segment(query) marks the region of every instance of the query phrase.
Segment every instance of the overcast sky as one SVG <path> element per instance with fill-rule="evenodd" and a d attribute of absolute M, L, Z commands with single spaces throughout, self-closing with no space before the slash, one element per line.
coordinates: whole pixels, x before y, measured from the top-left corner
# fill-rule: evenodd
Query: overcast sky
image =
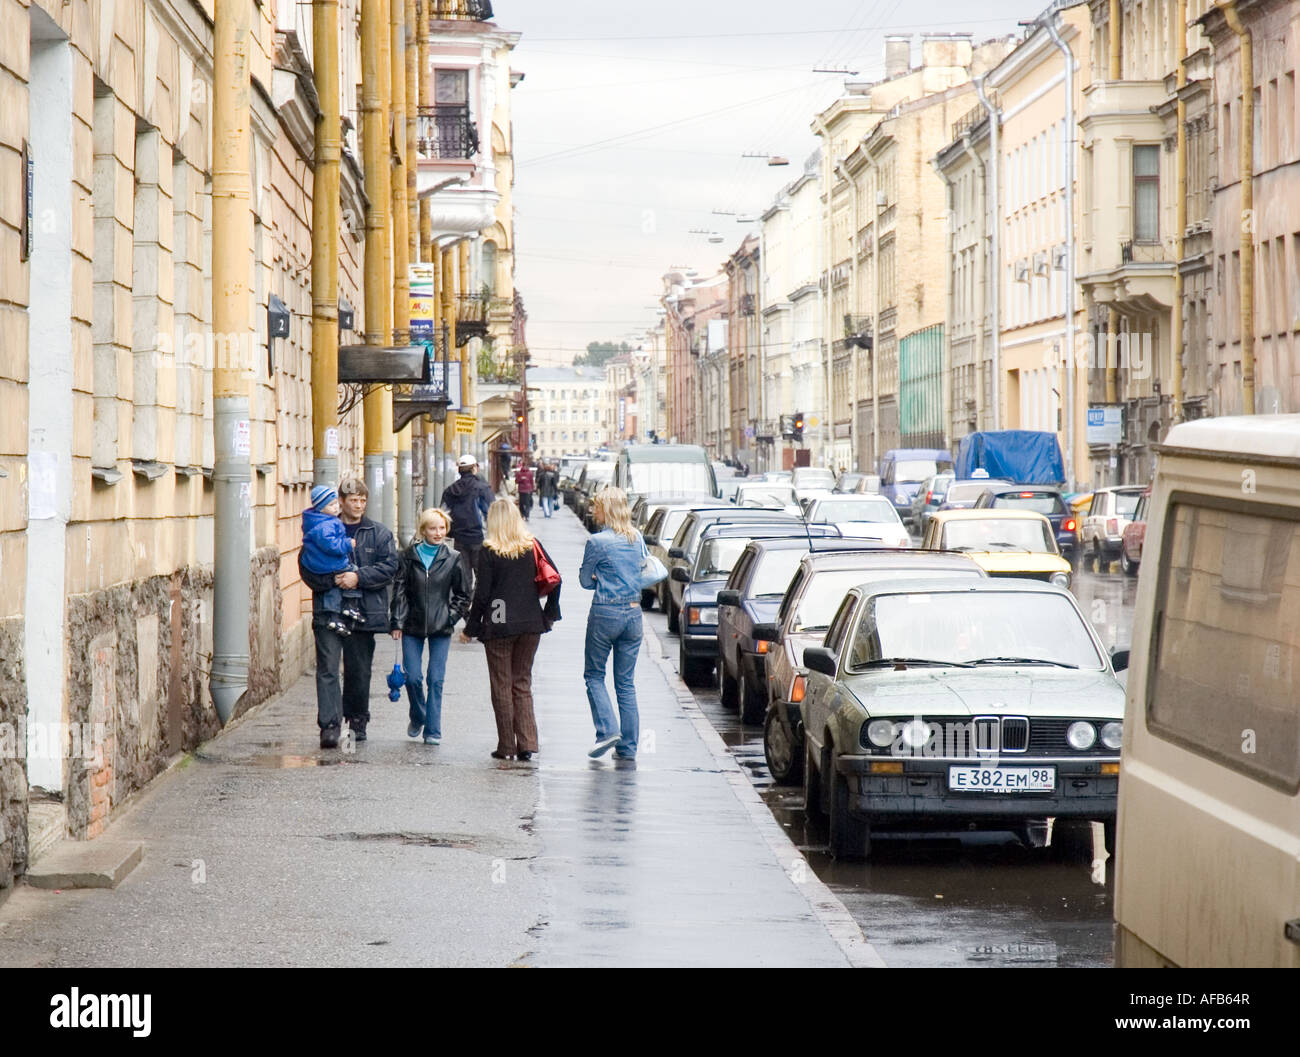
<path fill-rule="evenodd" d="M 868 80 L 882 77 L 885 33 L 913 32 L 913 64 L 920 62 L 919 36 L 922 32 L 969 31 L 975 42 L 1012 32 L 1047 5 L 1023 0 L 925 0 L 832 0 L 819 4 L 769 0 L 656 0 L 493 0 L 497 25 L 524 34 L 511 63 L 527 77 L 512 93 L 515 140 L 516 284 L 528 309 L 528 343 L 538 363 L 567 363 L 592 340 L 624 340 L 653 322 L 663 273 L 675 265 L 710 273 L 738 246 L 747 228 L 718 209 L 753 216 L 767 207 L 778 189 L 796 176 L 817 145 L 809 127 L 813 115 L 840 94 L 845 74 L 811 72 L 815 67 L 847 69 Z M 773 167 L 745 152 L 788 156 L 789 167 Z M 691 229 L 715 231 L 726 239 L 717 245 Z"/>

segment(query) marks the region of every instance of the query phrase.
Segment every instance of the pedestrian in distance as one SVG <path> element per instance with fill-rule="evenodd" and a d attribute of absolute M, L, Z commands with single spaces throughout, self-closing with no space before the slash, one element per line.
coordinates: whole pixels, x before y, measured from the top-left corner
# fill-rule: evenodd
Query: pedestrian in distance
<path fill-rule="evenodd" d="M 531 683 L 532 666 L 541 636 L 560 618 L 558 585 L 541 601 L 538 592 L 538 554 L 554 567 L 544 548 L 528 533 L 517 508 L 507 499 L 498 499 L 491 505 L 471 608 L 460 640 L 466 642 L 475 637 L 484 643 L 488 663 L 491 697 L 499 737 L 493 758 L 529 760 L 538 750 L 538 733 L 534 714 Z"/>
<path fill-rule="evenodd" d="M 424 510 L 418 522 L 416 536 L 402 554 L 393 593 L 391 617 L 392 637 L 401 642 L 409 708 L 408 737 L 422 737 L 425 745 L 438 745 L 441 741 L 441 714 L 446 664 L 455 625 L 468 612 L 470 601 L 464 569 L 456 552 L 446 543 L 452 521 L 444 511 L 434 508 Z M 427 670 L 422 673 L 424 646 L 428 647 Z"/>
<path fill-rule="evenodd" d="M 518 499 L 520 512 L 525 521 L 529 520 L 536 488 L 535 478 L 532 470 L 526 459 L 516 473 L 516 483 L 518 491 Z"/>
<path fill-rule="evenodd" d="M 342 510 L 337 490 L 330 485 L 316 485 L 311 492 L 311 505 L 302 512 L 302 564 L 310 572 L 324 576 L 356 571 L 357 567 L 352 561 L 354 544 L 339 516 Z M 354 589 L 346 590 L 336 585 L 321 593 L 321 610 L 326 616 L 326 625 L 341 635 L 349 635 L 353 624 L 361 619 L 361 591 Z"/>
<path fill-rule="evenodd" d="M 597 739 L 589 755 L 596 759 L 614 747 L 616 758 L 635 759 L 639 735 L 639 719 L 634 680 L 636 663 L 642 641 L 641 568 L 647 551 L 641 535 L 632 525 L 625 492 L 617 487 L 604 487 L 592 498 L 591 514 L 600 530 L 587 540 L 579 576 L 582 587 L 595 592 L 587 621 L 584 666 L 584 678 Z M 606 671 L 611 652 L 613 656 L 613 677 L 618 706 L 616 715 L 606 687 Z"/>
<path fill-rule="evenodd" d="M 536 482 L 541 507 L 545 518 L 550 518 L 557 507 L 558 495 L 558 474 L 553 464 L 545 463 L 537 475 Z"/>
<path fill-rule="evenodd" d="M 457 463 L 459 478 L 446 488 L 441 498 L 440 506 L 449 513 L 452 523 L 452 538 L 464 570 L 467 589 L 472 591 L 478 558 L 484 538 L 484 523 L 494 496 L 491 488 L 477 473 L 477 463 L 474 456 L 467 454 L 460 457 Z"/>
<path fill-rule="evenodd" d="M 321 748 L 338 747 L 342 723 L 345 719 L 356 741 L 366 741 L 369 718 L 369 699 L 375 635 L 390 631 L 390 590 L 399 565 L 393 534 L 384 526 L 364 516 L 368 502 L 368 488 L 360 479 L 343 480 L 338 489 L 342 509 L 340 515 L 347 537 L 352 541 L 355 570 L 332 574 L 315 574 L 305 567 L 302 550 L 299 554 L 299 574 L 313 593 L 313 627 L 316 657 L 316 685 Z M 360 619 L 353 622 L 348 635 L 330 627 L 330 615 L 324 607 L 324 596 L 336 587 L 360 592 Z"/>

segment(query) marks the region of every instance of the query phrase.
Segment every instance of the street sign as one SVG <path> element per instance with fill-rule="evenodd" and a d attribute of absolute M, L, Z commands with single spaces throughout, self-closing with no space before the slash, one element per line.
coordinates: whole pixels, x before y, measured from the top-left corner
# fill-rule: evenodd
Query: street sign
<path fill-rule="evenodd" d="M 1096 406 L 1088 408 L 1086 423 L 1086 443 L 1090 445 L 1116 445 L 1121 443 L 1123 438 L 1123 425 L 1122 408 L 1118 406 Z"/>
<path fill-rule="evenodd" d="M 476 427 L 476 416 L 471 414 L 457 414 L 455 418 L 455 432 L 458 434 L 472 435 L 475 431 Z"/>

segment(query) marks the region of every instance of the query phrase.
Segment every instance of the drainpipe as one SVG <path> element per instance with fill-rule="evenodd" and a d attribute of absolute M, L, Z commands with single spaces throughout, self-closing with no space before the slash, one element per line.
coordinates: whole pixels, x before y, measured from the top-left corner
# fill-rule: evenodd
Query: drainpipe
<path fill-rule="evenodd" d="M 1121 79 L 1120 45 L 1121 41 L 1121 0 L 1109 0 L 1108 9 L 1108 81 L 1117 81 Z M 1185 16 L 1181 25 L 1186 25 Z"/>
<path fill-rule="evenodd" d="M 474 403 L 473 381 L 471 376 L 470 347 L 466 343 L 458 350 L 457 359 L 461 380 L 462 406 L 471 414 L 476 414 L 476 407 Z M 472 294 L 470 279 L 470 242 L 468 237 L 460 240 L 457 249 L 457 267 L 458 291 Z M 461 438 L 455 431 L 454 420 L 452 420 L 452 430 L 453 450 L 459 453 L 462 445 Z M 473 449 L 473 438 L 469 437 L 464 443 L 464 450 L 470 453 Z M 521 387 L 526 405 L 527 393 L 521 380 Z M 527 410 L 525 405 L 525 433 L 528 427 Z M 484 318 L 486 319 L 487 303 L 483 305 Z"/>
<path fill-rule="evenodd" d="M 1228 0 L 1221 9 L 1228 26 L 1239 39 L 1240 73 L 1242 104 L 1239 125 L 1241 131 L 1239 155 L 1242 221 L 1239 234 L 1240 278 L 1240 316 L 1243 414 L 1255 414 L 1254 298 L 1253 145 L 1254 86 L 1252 40 L 1251 32 L 1242 26 L 1233 0 Z"/>
<path fill-rule="evenodd" d="M 418 104 L 421 113 L 430 113 L 433 103 L 432 68 L 430 58 L 431 47 L 428 20 L 428 8 L 433 0 L 421 0 L 417 17 L 419 24 L 417 31 L 418 43 Z M 417 194 L 419 201 L 419 220 L 418 225 L 420 248 L 420 261 L 437 265 L 436 248 L 432 237 L 431 198 Z M 438 300 L 435 295 L 435 315 L 437 310 Z M 411 167 L 418 172 L 418 162 Z M 439 333 L 435 322 L 435 334 Z M 435 280 L 438 274 L 435 266 Z M 437 433 L 436 425 L 432 432 Z"/>
<path fill-rule="evenodd" d="M 1061 37 L 1056 27 L 1054 15 L 1050 15 L 1042 22 L 1053 42 L 1062 53 L 1064 62 L 1064 88 L 1066 100 L 1066 175 L 1066 310 L 1065 333 L 1066 362 L 1065 373 L 1065 427 L 1067 470 L 1067 487 L 1073 491 L 1075 480 L 1075 373 L 1075 241 L 1074 218 L 1074 136 L 1076 127 L 1074 109 L 1074 57 L 1069 47 Z"/>
<path fill-rule="evenodd" d="M 449 377 L 452 370 L 458 368 L 459 353 L 456 344 L 456 287 L 453 248 L 442 249 L 440 266 L 441 274 L 440 290 L 442 306 L 443 335 L 446 342 L 447 369 Z M 456 459 L 455 414 L 449 409 L 442 431 L 443 437 L 442 456 L 444 462 Z M 453 468 L 444 468 L 445 480 L 454 481 L 456 472 Z"/>
<path fill-rule="evenodd" d="M 320 105 L 315 124 L 315 165 L 312 207 L 312 285 L 313 307 L 311 365 L 313 412 L 313 484 L 338 484 L 337 352 L 339 340 L 338 321 L 339 173 L 341 150 L 341 131 L 338 57 L 339 51 L 338 0 L 313 0 L 313 59 L 315 87 Z"/>
<path fill-rule="evenodd" d="M 1186 84 L 1186 53 L 1187 0 L 1177 0 L 1176 8 L 1177 42 L 1177 80 L 1178 96 L 1176 108 L 1176 194 L 1174 303 L 1171 324 L 1172 366 L 1171 425 L 1182 418 L 1183 389 L 1184 277 L 1180 267 L 1185 253 L 1184 236 L 1186 224 L 1187 169 L 1186 104 L 1181 92 Z"/>
<path fill-rule="evenodd" d="M 393 166 L 391 179 L 392 237 L 394 264 L 393 301 L 393 343 L 400 346 L 410 345 L 410 237 L 408 197 L 407 115 L 407 51 L 406 0 L 390 0 L 390 32 Z M 393 517 L 398 539 L 403 542 L 414 536 L 415 526 L 412 507 L 411 455 L 411 427 L 409 423 L 389 441 L 396 446 Z M 390 483 L 385 480 L 386 499 Z"/>
<path fill-rule="evenodd" d="M 860 217 L 857 182 L 843 166 L 836 166 L 837 170 L 850 185 L 853 197 L 853 226 L 849 241 L 849 249 L 852 279 L 851 308 L 855 319 L 859 310 L 859 278 L 856 248 L 856 236 L 860 226 Z M 857 419 L 859 399 L 857 357 L 859 351 L 855 345 L 849 348 L 850 383 L 849 439 L 850 445 L 850 470 L 857 470 L 859 463 Z"/>
<path fill-rule="evenodd" d="M 248 357 L 252 226 L 249 161 L 251 4 L 246 0 L 217 0 L 214 11 L 214 77 L 212 195 L 212 317 L 216 357 L 213 373 L 215 457 L 214 464 L 214 636 L 210 687 L 215 708 L 222 726 L 230 719 L 248 688 L 250 657 L 250 574 L 251 483 Z"/>
<path fill-rule="evenodd" d="M 990 393 L 992 430 L 1001 429 L 1000 382 L 1000 301 L 1001 285 L 1000 230 L 1001 226 L 999 174 L 1001 170 L 999 114 L 986 95 L 984 88 L 986 75 L 982 74 L 974 79 L 975 90 L 989 117 L 991 170 L 989 185 L 989 214 L 990 220 L 989 273 L 993 279 L 988 283 L 990 322 L 991 382 Z"/>
<path fill-rule="evenodd" d="M 950 446 L 952 409 L 951 391 L 952 383 L 952 356 L 951 349 L 955 300 L 954 262 L 955 232 L 955 185 L 939 169 L 937 163 L 933 166 L 945 184 L 947 218 L 945 240 L 945 258 L 947 262 L 945 321 L 943 344 L 944 361 L 941 367 L 941 377 L 947 380 L 941 391 L 943 436 L 945 448 Z"/>
<path fill-rule="evenodd" d="M 878 368 L 881 353 L 879 316 L 880 310 L 880 224 L 881 212 L 878 202 L 880 168 L 873 165 L 874 176 L 873 181 L 875 192 L 872 203 L 873 229 L 872 333 L 871 380 L 873 413 L 872 434 L 872 472 L 879 473 L 881 456 L 880 445 L 879 373 Z"/>
<path fill-rule="evenodd" d="M 832 285 L 831 264 L 829 260 L 829 231 L 833 189 L 831 183 L 833 160 L 832 156 L 833 144 L 824 123 L 817 118 L 814 131 L 823 139 L 824 147 L 822 189 L 825 197 L 820 236 L 822 252 L 822 273 L 825 278 L 825 288 L 822 292 L 823 356 L 823 466 L 830 467 L 833 461 L 834 431 L 831 378 L 832 370 L 831 333 L 829 317 Z"/>
<path fill-rule="evenodd" d="M 415 0 L 405 0 L 403 12 L 405 31 L 404 45 L 405 79 L 405 157 L 407 221 L 407 255 L 410 262 L 419 262 L 418 135 L 418 22 Z M 412 536 L 418 515 L 423 506 L 423 489 L 415 489 L 415 467 L 420 466 L 420 479 L 424 480 L 422 459 L 424 418 L 420 415 L 399 436 L 399 477 L 409 493 L 407 507 Z"/>
<path fill-rule="evenodd" d="M 983 416 L 983 396 L 982 371 L 985 346 L 983 319 L 977 319 L 975 392 L 976 410 L 975 420 L 977 430 L 981 428 Z M 985 306 L 986 312 L 988 295 L 987 256 L 984 251 L 975 255 L 976 277 L 976 288 L 979 293 L 978 303 Z M 987 194 L 988 182 L 987 168 L 973 147 L 969 132 L 963 137 L 964 149 L 977 168 L 981 200 Z M 985 231 L 981 229 L 977 243 L 983 251 L 986 235 Z M 987 225 L 988 212 L 984 210 L 982 228 Z M 995 172 L 997 162 L 994 158 Z"/>
<path fill-rule="evenodd" d="M 385 263 L 385 245 L 391 196 L 388 185 L 389 161 L 381 85 L 388 79 L 381 71 L 382 41 L 388 39 L 387 0 L 362 0 L 361 33 L 362 78 L 361 109 L 365 191 L 367 196 L 365 254 L 365 345 L 384 346 L 392 343 L 388 316 L 391 311 L 391 272 Z M 384 520 L 383 500 L 387 437 L 391 432 L 391 396 L 381 386 L 364 398 L 364 477 L 371 499 L 370 514 L 377 520 Z"/>

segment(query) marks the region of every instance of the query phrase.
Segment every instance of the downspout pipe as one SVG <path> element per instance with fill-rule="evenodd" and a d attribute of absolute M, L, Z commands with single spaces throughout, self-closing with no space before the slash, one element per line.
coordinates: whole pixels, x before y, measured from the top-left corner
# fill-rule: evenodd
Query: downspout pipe
<path fill-rule="evenodd" d="M 836 165 L 836 171 L 849 183 L 853 197 L 853 228 L 849 238 L 849 249 L 852 279 L 851 294 L 851 310 L 856 320 L 859 309 L 859 274 L 856 247 L 856 236 L 860 226 L 860 216 L 857 180 L 842 166 Z M 859 398 L 857 361 L 859 352 L 856 345 L 850 345 L 849 350 L 850 387 L 849 433 L 850 453 L 850 469 L 856 471 L 860 463 L 857 422 Z"/>
<path fill-rule="evenodd" d="M 829 467 L 833 464 L 834 432 L 832 397 L 832 365 L 830 310 L 832 280 L 829 246 L 829 229 L 831 221 L 833 189 L 831 179 L 834 162 L 831 156 L 833 145 L 825 124 L 819 119 L 814 122 L 816 134 L 822 138 L 824 146 L 822 189 L 824 200 L 822 222 L 820 226 L 820 240 L 822 251 L 822 274 L 825 279 L 825 287 L 821 292 L 823 356 L 823 413 L 822 417 L 823 465 Z"/>
<path fill-rule="evenodd" d="M 984 322 L 981 318 L 977 323 L 976 345 L 975 400 L 976 405 L 975 418 L 977 431 L 982 427 L 983 415 L 983 387 L 981 375 L 985 349 Z M 987 305 L 989 285 L 987 253 L 981 252 L 974 257 L 977 271 L 976 288 L 979 293 L 979 304 Z M 964 149 L 977 169 L 980 186 L 981 200 L 988 192 L 988 169 L 974 149 L 969 131 L 963 138 Z M 985 243 L 986 233 L 980 230 L 978 243 L 982 252 Z M 984 221 L 986 226 L 988 214 L 985 210 Z M 997 162 L 994 157 L 995 172 Z"/>
<path fill-rule="evenodd" d="M 1176 158 L 1176 193 L 1174 301 L 1171 324 L 1172 382 L 1170 424 L 1181 421 L 1183 401 L 1184 282 L 1182 263 L 1185 251 L 1184 243 L 1186 223 L 1187 169 L 1186 106 L 1182 91 L 1186 84 L 1186 56 L 1187 0 L 1177 0 L 1176 8 L 1177 46 Z"/>
<path fill-rule="evenodd" d="M 1068 45 L 1061 37 L 1056 25 L 1055 14 L 1050 14 L 1041 22 L 1055 45 L 1062 52 L 1064 63 L 1064 80 L 1066 133 L 1064 140 L 1066 155 L 1065 173 L 1066 249 L 1065 390 L 1066 485 L 1073 492 L 1075 485 L 1075 434 L 1076 416 L 1075 377 L 1076 371 L 1075 338 L 1075 279 L 1074 166 L 1075 157 L 1074 142 L 1076 127 L 1074 104 L 1074 57 Z"/>
<path fill-rule="evenodd" d="M 1242 102 L 1240 118 L 1240 147 L 1239 158 L 1241 197 L 1241 218 L 1239 241 L 1240 321 L 1242 376 L 1242 410 L 1244 414 L 1255 414 L 1254 295 L 1254 236 L 1253 197 L 1254 105 L 1253 45 L 1251 32 L 1242 25 L 1234 1 L 1230 0 L 1221 7 L 1228 28 L 1238 37 Z"/>
<path fill-rule="evenodd" d="M 989 273 L 991 280 L 987 283 L 989 298 L 991 372 L 990 400 L 991 406 L 991 429 L 1001 429 L 1000 369 L 1000 298 L 1002 283 L 1000 244 L 1001 217 L 1000 178 L 1001 167 L 999 114 L 986 95 L 985 84 L 986 75 L 982 74 L 974 78 L 975 91 L 989 118 L 991 170 L 988 183 L 989 195 Z"/>
<path fill-rule="evenodd" d="M 338 262 L 340 217 L 339 170 L 341 154 L 338 0 L 313 0 L 313 54 L 314 82 L 319 104 L 315 125 L 315 164 L 312 204 L 312 292 L 313 306 L 311 364 L 313 415 L 313 484 L 337 485 L 339 440 L 337 400 L 338 300 Z"/>
<path fill-rule="evenodd" d="M 223 726 L 230 720 L 247 691 L 250 664 L 251 492 L 249 369 L 252 337 L 249 327 L 252 242 L 251 181 L 249 168 L 251 3 L 247 0 L 217 0 L 214 11 L 214 77 L 212 192 L 212 318 L 216 356 L 213 373 L 214 429 L 214 556 L 213 653 L 210 684 L 214 707 Z"/>

